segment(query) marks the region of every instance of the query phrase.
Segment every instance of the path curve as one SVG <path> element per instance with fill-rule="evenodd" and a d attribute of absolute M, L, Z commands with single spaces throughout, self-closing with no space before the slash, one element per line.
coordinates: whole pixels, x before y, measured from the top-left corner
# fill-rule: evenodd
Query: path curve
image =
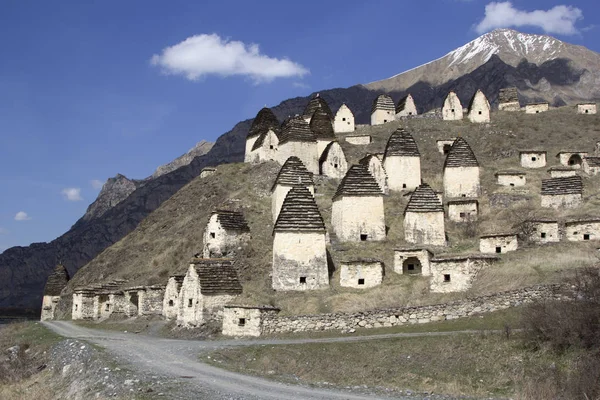
<path fill-rule="evenodd" d="M 108 331 L 82 327 L 67 321 L 48 321 L 42 323 L 61 336 L 88 341 L 101 346 L 116 355 L 126 359 L 132 368 L 169 376 L 191 378 L 185 382 L 201 390 L 209 389 L 222 395 L 237 396 L 242 399 L 303 400 L 343 399 L 352 400 L 383 399 L 410 399 L 406 397 L 391 397 L 357 394 L 353 393 L 286 384 L 228 371 L 198 361 L 198 352 L 223 347 L 238 346 L 313 343 L 347 342 L 384 339 L 401 337 L 442 336 L 460 333 L 471 333 L 474 331 L 420 333 L 405 333 L 363 336 L 352 336 L 328 338 L 230 340 L 216 341 L 166 339 L 137 334 Z M 410 400 L 416 400 L 411 395 Z"/>

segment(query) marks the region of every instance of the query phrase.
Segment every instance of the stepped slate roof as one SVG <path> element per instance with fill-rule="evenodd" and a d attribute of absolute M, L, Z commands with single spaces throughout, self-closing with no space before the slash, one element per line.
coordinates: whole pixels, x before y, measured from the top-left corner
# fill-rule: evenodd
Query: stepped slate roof
<path fill-rule="evenodd" d="M 413 192 L 407 205 L 403 213 L 412 212 L 422 213 L 433 212 L 444 212 L 443 206 L 434 190 L 427 184 L 423 183 Z"/>
<path fill-rule="evenodd" d="M 279 137 L 279 145 L 289 141 L 306 142 L 316 142 L 316 138 L 315 134 L 311 130 L 309 124 L 300 116 L 296 116 L 290 118 L 285 121 L 282 127 L 282 131 Z"/>
<path fill-rule="evenodd" d="M 386 145 L 385 152 L 385 157 L 396 156 L 410 156 L 421 157 L 416 143 L 412 135 L 407 131 L 403 128 L 399 128 L 391 134 Z"/>
<path fill-rule="evenodd" d="M 304 109 L 303 116 L 310 117 L 317 111 L 323 111 L 328 115 L 330 119 L 333 119 L 333 114 L 329 106 L 325 100 L 318 94 L 312 98 Z"/>
<path fill-rule="evenodd" d="M 341 196 L 383 196 L 382 190 L 375 179 L 368 170 L 368 166 L 364 164 L 355 164 L 357 165 L 352 165 L 340 183 L 333 197 L 333 200 Z"/>
<path fill-rule="evenodd" d="M 585 223 L 596 223 L 600 222 L 600 218 L 596 217 L 578 217 L 580 218 L 575 218 L 569 219 L 565 221 L 565 226 L 570 225 L 574 225 Z"/>
<path fill-rule="evenodd" d="M 508 88 L 503 88 L 499 90 L 499 103 L 519 102 L 518 93 L 518 91 L 516 87 L 506 87 Z"/>
<path fill-rule="evenodd" d="M 462 137 L 458 137 L 454 142 L 448 153 L 444 164 L 444 168 L 453 167 L 478 167 L 479 164 L 472 150 L 469 145 Z"/>
<path fill-rule="evenodd" d="M 294 186 L 287 194 L 282 206 L 274 227 L 273 232 L 310 232 L 325 233 L 325 224 L 313 196 L 305 186 Z"/>
<path fill-rule="evenodd" d="M 493 233 L 482 235 L 481 234 L 480 239 L 492 238 L 501 237 L 516 237 L 517 235 L 517 233 L 511 232 L 502 232 L 500 233 Z"/>
<path fill-rule="evenodd" d="M 242 293 L 242 287 L 239 281 L 236 270 L 233 265 L 232 260 L 228 259 L 194 259 L 191 261 L 199 277 L 200 291 L 202 295 L 237 295 Z"/>
<path fill-rule="evenodd" d="M 59 264 L 55 268 L 48 278 L 44 290 L 44 296 L 59 296 L 61 292 L 67 284 L 70 278 L 67 270 L 63 265 Z"/>
<path fill-rule="evenodd" d="M 395 112 L 395 106 L 394 102 L 391 97 L 385 94 L 381 94 L 373 101 L 372 106 L 371 113 L 372 113 L 377 110 L 383 110 Z"/>
<path fill-rule="evenodd" d="M 412 98 L 411 94 L 407 94 L 407 95 L 400 99 L 396 107 L 395 112 L 398 113 L 404 110 L 406 106 L 407 99 L 410 97 L 412 100 Z M 413 101 L 414 103 L 414 100 Z"/>
<path fill-rule="evenodd" d="M 569 177 L 561 177 L 553 178 L 542 180 L 541 195 L 553 195 L 582 194 L 583 190 L 583 185 L 582 180 L 580 176 L 571 176 Z"/>
<path fill-rule="evenodd" d="M 547 154 L 547 151 L 543 150 L 521 150 L 520 149 L 519 154 L 530 154 L 528 153 L 537 154 Z"/>
<path fill-rule="evenodd" d="M 309 126 L 311 130 L 315 135 L 317 139 L 335 139 L 336 137 L 333 130 L 332 121 L 331 117 L 325 112 L 320 110 L 316 110 L 312 116 Z"/>
<path fill-rule="evenodd" d="M 548 172 L 555 171 L 577 171 L 573 169 L 573 168 L 565 166 L 552 166 L 547 170 Z"/>
<path fill-rule="evenodd" d="M 289 157 L 281 168 L 271 189 L 273 191 L 277 184 L 288 186 L 303 185 L 305 186 L 314 185 L 313 174 L 308 171 L 300 159 L 295 156 Z"/>
<path fill-rule="evenodd" d="M 242 212 L 222 209 L 218 209 L 211 214 L 217 215 L 217 220 L 225 230 L 240 231 L 245 232 L 249 232 L 250 230 L 244 216 Z"/>
<path fill-rule="evenodd" d="M 270 108 L 264 107 L 258 113 L 254 119 L 248 133 L 247 138 L 255 137 L 267 132 L 268 130 L 272 130 L 276 133 L 279 129 L 279 121 Z"/>
<path fill-rule="evenodd" d="M 590 167 L 600 167 L 600 157 L 585 157 L 585 161 L 587 162 Z"/>
<path fill-rule="evenodd" d="M 505 170 L 501 171 L 497 171 L 495 174 L 495 176 L 506 175 L 512 175 L 519 176 L 526 175 L 526 172 L 515 170 Z"/>
<path fill-rule="evenodd" d="M 448 199 L 447 202 L 448 205 L 457 205 L 462 204 L 462 205 L 475 203 L 478 207 L 479 204 L 477 199 L 471 198 L 466 198 L 458 197 L 460 198 L 456 198 Z"/>
<path fill-rule="evenodd" d="M 263 146 L 264 140 L 267 138 L 269 131 L 268 129 L 260 134 L 258 138 L 253 145 L 252 150 L 253 151 L 258 149 Z M 278 138 L 279 136 L 280 130 L 278 127 L 275 131 L 275 129 L 271 129 L 275 134 Z"/>

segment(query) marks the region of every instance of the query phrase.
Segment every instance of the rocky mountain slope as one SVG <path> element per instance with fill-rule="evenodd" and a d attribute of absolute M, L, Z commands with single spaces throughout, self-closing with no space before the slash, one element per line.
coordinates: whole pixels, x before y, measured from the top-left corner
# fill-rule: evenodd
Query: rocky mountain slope
<path fill-rule="evenodd" d="M 600 55 L 584 48 L 567 44 L 545 36 L 525 35 L 509 31 L 495 31 L 476 40 L 438 60 L 389 79 L 365 85 L 319 91 L 334 112 L 344 102 L 353 110 L 358 123 L 369 123 L 372 100 L 382 91 L 388 92 L 396 101 L 407 93 L 411 92 L 421 113 L 440 106 L 449 90 L 455 90 L 465 106 L 478 88 L 482 88 L 492 103 L 496 100 L 498 89 L 512 84 L 519 88 L 522 102 L 547 99 L 557 106 L 600 97 Z M 43 285 L 47 277 L 60 259 L 68 269 L 71 275 L 105 249 L 128 234 L 149 214 L 198 175 L 203 167 L 243 161 L 244 143 L 251 119 L 235 124 L 233 129 L 220 137 L 208 153 L 194 158 L 192 162 L 165 174 L 140 182 L 117 176 L 110 185 L 117 189 L 99 197 L 96 205 L 92 204 L 85 215 L 67 232 L 50 243 L 35 243 L 26 247 L 14 247 L 0 254 L 0 307 L 39 307 Z M 272 109 L 279 119 L 302 112 L 310 97 L 298 97 L 284 101 Z M 176 163 L 159 170 L 166 171 L 176 167 Z M 183 155 L 182 160 L 192 156 Z"/>
<path fill-rule="evenodd" d="M 183 166 L 190 164 L 192 160 L 196 157 L 206 154 L 212 148 L 214 144 L 206 141 L 202 140 L 186 153 L 171 162 L 164 165 L 158 167 L 154 173 L 146 179 L 156 178 L 160 176 L 173 171 Z"/>
<path fill-rule="evenodd" d="M 543 35 L 524 34 L 510 29 L 498 29 L 484 35 L 436 60 L 386 79 L 366 84 L 367 89 L 389 92 L 405 91 L 419 84 L 437 87 L 445 85 L 473 72 L 481 66 L 487 64 L 495 55 L 510 67 L 519 68 L 524 60 L 539 67 L 559 69 L 578 79 L 567 82 L 553 82 L 549 80 L 539 79 L 530 82 L 527 78 L 506 82 L 510 84 L 519 84 L 520 93 L 525 97 L 553 102 L 557 96 L 567 105 L 578 101 L 600 98 L 600 55 L 583 47 L 566 43 L 549 36 Z"/>

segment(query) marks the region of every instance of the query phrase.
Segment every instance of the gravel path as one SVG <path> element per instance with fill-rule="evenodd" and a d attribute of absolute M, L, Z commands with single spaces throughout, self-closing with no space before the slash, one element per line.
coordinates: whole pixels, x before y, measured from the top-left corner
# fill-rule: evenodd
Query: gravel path
<path fill-rule="evenodd" d="M 223 370 L 203 363 L 198 360 L 198 354 L 202 351 L 223 347 L 235 346 L 313 343 L 348 342 L 403 337 L 450 335 L 458 332 L 424 333 L 407 333 L 380 335 L 309 339 L 294 339 L 236 340 L 212 341 L 166 339 L 135 334 L 84 328 L 67 321 L 43 322 L 49 328 L 62 336 L 83 340 L 97 344 L 111 352 L 119 362 L 125 362 L 129 368 L 141 370 L 152 373 L 181 378 L 195 398 L 214 399 L 281 399 L 300 400 L 345 399 L 350 400 L 385 399 L 394 399 L 416 400 L 422 397 L 388 397 L 368 393 L 362 394 L 285 384 Z"/>

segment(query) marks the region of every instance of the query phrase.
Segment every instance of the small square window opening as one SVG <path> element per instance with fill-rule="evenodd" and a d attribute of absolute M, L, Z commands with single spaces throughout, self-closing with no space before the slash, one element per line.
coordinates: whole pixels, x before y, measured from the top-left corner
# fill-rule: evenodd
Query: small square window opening
<path fill-rule="evenodd" d="M 444 282 L 449 282 L 451 281 L 451 277 L 450 274 L 444 274 Z"/>
<path fill-rule="evenodd" d="M 359 280 L 358 278 L 358 285 L 364 285 L 365 283 L 365 282 L 364 278 L 360 278 Z"/>
<path fill-rule="evenodd" d="M 306 282 L 306 277 L 300 277 L 299 279 L 299 283 L 301 284 L 305 284 Z"/>

